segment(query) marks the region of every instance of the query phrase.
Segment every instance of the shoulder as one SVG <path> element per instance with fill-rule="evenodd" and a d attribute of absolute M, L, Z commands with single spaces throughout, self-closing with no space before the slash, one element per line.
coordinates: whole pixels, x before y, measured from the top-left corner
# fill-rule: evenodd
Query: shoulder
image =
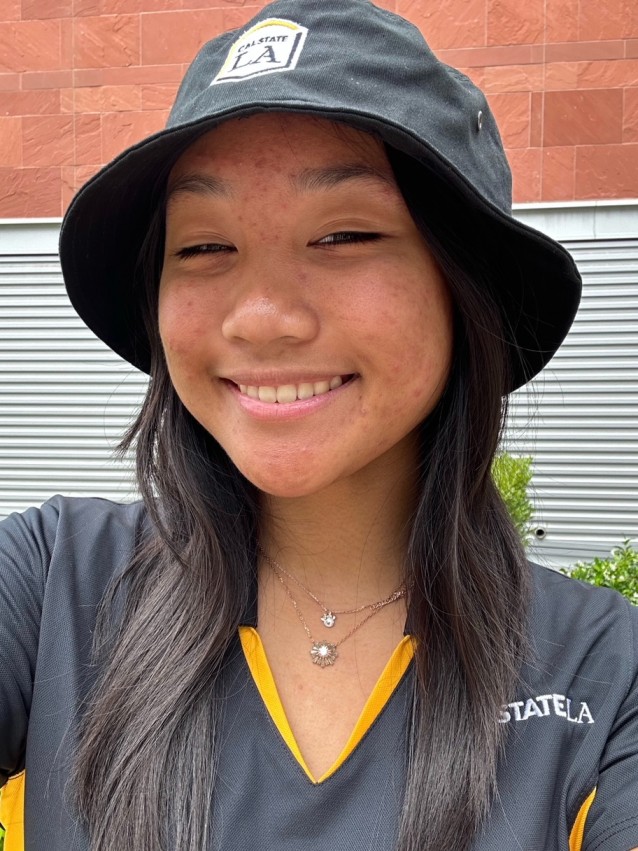
<path fill-rule="evenodd" d="M 59 525 L 66 526 L 70 523 L 78 526 L 78 530 L 95 524 L 112 523 L 127 525 L 139 522 L 140 515 L 144 513 L 144 507 L 141 501 L 129 503 L 118 503 L 110 500 L 94 497 L 77 498 L 58 495 L 52 497 L 39 507 L 28 508 L 23 512 L 14 512 L 0 522 L 0 528 L 5 529 L 19 528 L 39 530 L 48 534 L 55 534 Z"/>
<path fill-rule="evenodd" d="M 79 672 L 88 670 L 96 614 L 105 591 L 113 577 L 129 563 L 144 523 L 144 510 L 141 504 L 121 505 L 100 499 L 72 499 L 56 496 L 40 507 L 13 514 L 0 522 L 0 701 L 0 778 L 22 767 L 27 726 L 34 710 L 63 721 L 64 715 L 59 708 L 68 705 L 79 681 Z"/>
<path fill-rule="evenodd" d="M 141 502 L 123 504 L 97 498 L 72 498 L 56 495 L 38 508 L 31 508 L 22 513 L 15 513 L 0 522 L 0 556 L 4 562 L 15 564 L 23 570 L 37 572 L 44 583 L 48 581 L 51 572 L 60 569 L 68 573 L 80 574 L 89 568 L 92 574 L 99 573 L 112 575 L 119 565 L 129 560 L 146 521 L 145 509 Z"/>
<path fill-rule="evenodd" d="M 598 698 L 607 697 L 609 711 L 616 706 L 634 689 L 638 670 L 638 609 L 616 591 L 582 582 L 538 565 L 532 565 L 533 595 L 530 617 L 530 635 L 535 673 L 543 671 L 579 684 L 579 691 L 596 692 Z"/>
<path fill-rule="evenodd" d="M 527 672 L 538 681 L 551 684 L 547 712 L 570 728 L 570 733 L 560 747 L 560 776 L 565 778 L 568 799 L 573 795 L 569 812 L 574 816 L 583 803 L 586 816 L 583 847 L 619 851 L 638 847 L 638 816 L 635 809 L 638 796 L 638 608 L 615 591 L 590 585 L 533 565 L 534 591 L 531 632 L 537 659 Z M 519 712 L 524 718 L 526 704 Z"/>
<path fill-rule="evenodd" d="M 515 833 L 519 847 L 604 849 L 608 851 L 625 851 L 638 845 L 638 821 L 635 804 L 638 794 L 638 610 L 619 594 L 609 589 L 592 586 L 534 564 L 530 565 L 533 589 L 528 628 L 529 645 L 515 699 L 503 706 L 499 721 L 508 726 L 507 753 L 498 771 L 502 808 L 495 811 L 486 848 L 502 847 Z M 586 817 L 585 845 L 580 842 Z"/>
<path fill-rule="evenodd" d="M 577 635 L 584 639 L 588 636 L 600 634 L 620 628 L 625 630 L 635 638 L 638 627 L 638 607 L 632 606 L 627 599 L 614 590 L 576 580 L 559 572 L 530 562 L 533 592 L 532 605 L 532 628 L 538 634 L 544 630 L 550 631 L 554 636 L 573 637 Z"/>

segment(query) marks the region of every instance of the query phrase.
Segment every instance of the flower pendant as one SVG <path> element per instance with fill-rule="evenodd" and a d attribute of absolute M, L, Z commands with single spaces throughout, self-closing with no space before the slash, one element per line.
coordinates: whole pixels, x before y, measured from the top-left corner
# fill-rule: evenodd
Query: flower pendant
<path fill-rule="evenodd" d="M 314 642 L 310 653 L 313 663 L 322 667 L 332 666 L 338 657 L 337 648 L 335 644 L 327 642 Z"/>
<path fill-rule="evenodd" d="M 321 620 L 325 627 L 329 628 L 333 627 L 336 621 L 336 615 L 330 611 L 326 611 L 321 618 Z"/>

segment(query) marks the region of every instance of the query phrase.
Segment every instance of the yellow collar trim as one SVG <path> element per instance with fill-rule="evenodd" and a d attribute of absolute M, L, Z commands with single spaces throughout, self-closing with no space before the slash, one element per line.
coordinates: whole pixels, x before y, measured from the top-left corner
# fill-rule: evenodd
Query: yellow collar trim
<path fill-rule="evenodd" d="M 243 651 L 253 679 L 263 701 L 274 723 L 289 749 L 311 782 L 320 784 L 334 774 L 354 751 L 384 708 L 403 677 L 414 655 L 414 645 L 410 636 L 405 636 L 395 649 L 379 678 L 362 711 L 349 738 L 335 763 L 317 780 L 309 770 L 293 734 L 280 699 L 261 639 L 255 628 L 246 626 L 240 626 L 239 633 Z"/>
<path fill-rule="evenodd" d="M 569 839 L 569 851 L 581 851 L 584 835 L 586 821 L 589 810 L 594 800 L 596 793 L 595 787 L 583 803 L 573 824 Z"/>
<path fill-rule="evenodd" d="M 11 777 L 0 791 L 0 822 L 6 829 L 6 834 L 4 842 L 4 851 L 24 851 L 24 808 L 25 772 L 23 771 L 17 775 Z"/>

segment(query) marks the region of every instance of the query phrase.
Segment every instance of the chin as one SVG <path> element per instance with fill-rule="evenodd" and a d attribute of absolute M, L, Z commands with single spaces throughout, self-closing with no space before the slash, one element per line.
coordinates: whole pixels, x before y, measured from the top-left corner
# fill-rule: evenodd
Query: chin
<path fill-rule="evenodd" d="M 265 471 L 262 467 L 257 468 L 252 465 L 244 465 L 236 464 L 242 475 L 258 489 L 269 496 L 281 498 L 295 498 L 306 497 L 321 491 L 331 483 L 326 480 L 325 474 L 317 476 L 307 471 L 303 474 L 287 465 L 284 469 L 274 465 Z"/>
<path fill-rule="evenodd" d="M 282 477 L 274 478 L 270 476 L 246 476 L 258 490 L 270 496 L 280 498 L 289 498 L 287 499 L 306 497 L 316 493 L 323 489 L 324 484 L 318 485 L 314 482 L 302 482 L 292 477 Z"/>

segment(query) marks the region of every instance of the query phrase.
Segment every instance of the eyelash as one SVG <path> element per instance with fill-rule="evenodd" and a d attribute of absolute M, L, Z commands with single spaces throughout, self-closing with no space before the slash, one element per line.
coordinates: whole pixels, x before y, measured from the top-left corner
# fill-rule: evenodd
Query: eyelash
<path fill-rule="evenodd" d="M 210 243 L 206 244 L 203 244 L 191 246 L 186 246 L 175 253 L 178 258 L 183 259 L 188 259 L 192 257 L 208 254 L 216 254 L 235 250 L 232 246 L 214 243 Z"/>
<path fill-rule="evenodd" d="M 322 247 L 336 247 L 340 245 L 348 245 L 361 244 L 381 240 L 381 234 L 373 232 L 357 231 L 342 231 L 330 234 L 313 244 Z M 186 259 L 207 254 L 217 254 L 235 251 L 233 246 L 215 243 L 209 243 L 184 247 L 176 252 L 176 256 L 181 259 Z"/>
<path fill-rule="evenodd" d="M 343 231 L 331 234 L 316 243 L 318 245 L 331 247 L 340 245 L 359 244 L 381 240 L 381 234 L 373 232 L 357 231 Z"/>

